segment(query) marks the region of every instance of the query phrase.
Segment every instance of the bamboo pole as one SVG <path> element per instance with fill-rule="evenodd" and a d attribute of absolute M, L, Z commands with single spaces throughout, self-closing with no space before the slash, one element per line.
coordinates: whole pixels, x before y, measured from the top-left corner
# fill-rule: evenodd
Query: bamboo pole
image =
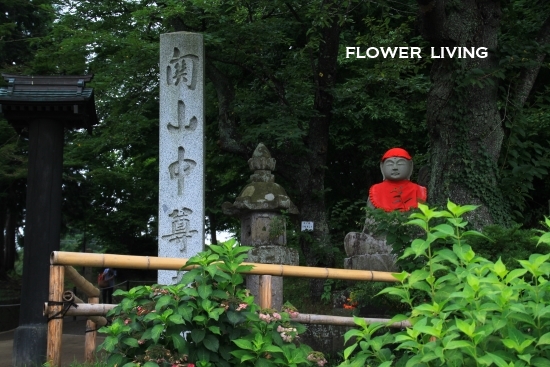
<path fill-rule="evenodd" d="M 97 331 L 98 325 L 93 321 L 91 317 L 87 319 L 86 327 L 84 355 L 85 353 L 85 361 L 91 364 L 94 360 L 94 355 L 96 347 L 96 343 Z M 98 304 L 99 300 L 99 297 L 89 297 L 88 300 L 89 304 Z M 106 322 L 107 320 L 103 318 Z"/>
<path fill-rule="evenodd" d="M 116 304 L 100 304 L 82 303 L 84 304 L 79 304 L 78 308 L 71 308 L 67 311 L 66 316 L 88 316 L 86 317 L 95 316 L 105 316 L 109 311 L 117 306 Z"/>
<path fill-rule="evenodd" d="M 304 314 L 298 314 L 298 316 L 292 320 L 300 323 L 307 324 L 337 325 L 353 327 L 357 325 L 353 322 L 353 317 L 347 317 L 328 315 Z M 67 312 L 66 316 L 78 316 L 101 315 L 106 315 L 108 311 L 117 305 L 93 304 L 82 304 L 76 309 L 72 308 Z M 406 320 L 401 322 L 397 322 L 390 325 L 387 327 L 394 328 L 402 328 L 411 327 L 410 321 Z M 382 323 L 388 323 L 391 319 L 373 318 L 363 318 L 369 324 L 377 322 Z"/>
<path fill-rule="evenodd" d="M 100 254 L 68 252 L 55 251 L 51 253 L 50 264 L 63 265 L 122 268 L 140 269 L 149 270 L 180 270 L 185 266 L 187 259 L 168 258 L 128 255 Z M 247 274 L 314 278 L 389 282 L 397 282 L 390 272 L 385 272 L 366 270 L 353 270 L 332 268 L 304 267 L 287 265 L 248 263 L 241 264 L 254 266 L 252 270 L 243 273 Z M 189 266 L 182 270 L 189 270 L 196 266 Z"/>
<path fill-rule="evenodd" d="M 307 324 L 319 324 L 330 325 L 349 326 L 356 327 L 353 317 L 347 317 L 328 315 L 302 314 L 298 314 L 298 316 L 292 320 L 300 323 Z M 393 323 L 387 326 L 393 328 L 402 328 L 411 327 L 410 321 L 406 320 L 405 321 Z M 363 318 L 367 324 L 378 323 L 383 323 L 387 324 L 391 319 L 366 318 Z"/>
<path fill-rule="evenodd" d="M 75 270 L 72 266 L 66 265 L 65 268 L 65 274 L 68 279 L 73 282 L 76 287 L 81 290 L 85 293 L 87 297 L 99 297 L 100 293 L 100 290 L 87 280 Z"/>
<path fill-rule="evenodd" d="M 272 308 L 272 284 L 271 280 L 272 276 L 270 275 L 261 275 L 259 282 L 259 304 L 261 308 Z"/>
<path fill-rule="evenodd" d="M 78 307 L 77 308 L 83 306 L 81 305 L 85 304 L 83 300 L 74 295 L 75 294 L 71 291 L 65 291 L 63 297 L 65 301 L 72 302 L 76 303 Z M 92 321 L 99 327 L 107 325 L 107 319 L 101 316 L 93 315 L 87 317 Z M 95 298 L 100 299 L 97 297 L 89 297 L 91 298 Z M 99 301 L 95 302 L 97 304 L 98 302 Z M 88 303 L 92 303 L 94 302 L 90 302 Z"/>
<path fill-rule="evenodd" d="M 62 334 L 63 322 L 63 315 L 60 318 L 50 319 L 48 323 L 47 352 L 47 361 L 51 367 L 60 367 L 61 359 Z M 65 268 L 63 266 L 51 265 L 50 268 L 49 293 L 49 300 L 61 302 L 64 288 L 64 272 Z M 49 305 L 47 315 L 49 318 L 59 312 L 63 309 L 63 305 Z"/>

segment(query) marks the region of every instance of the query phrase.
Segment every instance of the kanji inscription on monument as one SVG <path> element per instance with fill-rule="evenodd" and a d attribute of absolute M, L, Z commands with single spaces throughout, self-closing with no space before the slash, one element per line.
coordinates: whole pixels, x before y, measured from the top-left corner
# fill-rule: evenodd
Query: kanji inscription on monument
<path fill-rule="evenodd" d="M 159 136 L 160 140 L 159 161 L 159 257 L 170 257 L 189 258 L 202 251 L 204 246 L 204 61 L 203 38 L 201 34 L 181 32 L 161 34 L 160 47 L 160 113 Z M 159 284 L 172 284 L 178 281 L 176 271 L 159 271 L 158 280 Z"/>
<path fill-rule="evenodd" d="M 168 215 L 171 219 L 172 228 L 170 233 L 162 236 L 162 240 L 163 239 L 178 246 L 181 253 L 187 251 L 187 241 L 199 232 L 196 230 L 192 230 L 190 224 L 190 220 L 188 219 L 193 212 L 190 208 L 183 208 L 181 209 L 175 209 Z"/>

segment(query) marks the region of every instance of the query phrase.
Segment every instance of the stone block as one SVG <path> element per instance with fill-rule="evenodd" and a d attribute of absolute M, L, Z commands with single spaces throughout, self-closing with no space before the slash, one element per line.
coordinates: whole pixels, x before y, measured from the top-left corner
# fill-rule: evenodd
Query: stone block
<path fill-rule="evenodd" d="M 384 239 L 377 238 L 371 235 L 366 233 L 355 232 L 351 232 L 346 235 L 344 241 L 344 245 L 347 256 L 363 255 L 368 254 L 390 254 L 393 250 L 391 246 L 387 244 Z"/>
<path fill-rule="evenodd" d="M 275 245 L 275 247 L 281 247 L 280 245 L 286 244 L 286 227 L 283 219 L 278 213 L 270 212 L 253 212 L 241 218 L 241 243 L 246 246 L 264 246 Z"/>
<path fill-rule="evenodd" d="M 397 256 L 394 254 L 371 254 L 367 255 L 357 255 L 349 257 L 344 259 L 344 268 L 348 269 L 363 270 L 383 271 L 388 272 L 397 272 L 398 270 L 396 264 Z"/>
<path fill-rule="evenodd" d="M 250 262 L 270 264 L 299 265 L 299 254 L 297 250 L 282 246 L 268 245 L 266 246 L 261 246 L 255 247 L 248 252 L 248 257 L 247 261 Z"/>
<path fill-rule="evenodd" d="M 282 309 L 283 301 L 283 277 L 273 276 L 271 278 L 272 299 L 272 303 L 271 308 L 275 309 L 279 311 Z M 260 275 L 246 275 L 246 286 L 250 293 L 254 296 L 255 302 L 259 304 Z"/>
<path fill-rule="evenodd" d="M 300 338 L 300 342 L 305 343 L 313 349 L 325 353 L 335 354 L 340 353 L 350 344 L 344 345 L 344 336 L 346 332 L 352 329 L 353 327 L 336 325 L 324 325 L 308 324 L 306 332 L 299 336 Z"/>
<path fill-rule="evenodd" d="M 248 257 L 247 262 L 270 264 L 297 265 L 299 264 L 299 254 L 297 250 L 283 246 L 271 245 L 255 247 L 248 252 Z M 283 303 L 283 277 L 272 276 L 272 309 L 281 310 Z M 255 299 L 258 299 L 260 282 L 260 276 L 256 275 L 246 275 L 246 285 Z"/>

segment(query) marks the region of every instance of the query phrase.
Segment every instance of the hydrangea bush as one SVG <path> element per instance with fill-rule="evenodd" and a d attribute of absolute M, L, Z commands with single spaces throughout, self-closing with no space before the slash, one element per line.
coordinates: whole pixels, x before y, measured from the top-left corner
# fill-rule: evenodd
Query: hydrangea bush
<path fill-rule="evenodd" d="M 106 365 L 124 367 L 167 367 L 292 366 L 323 366 L 326 362 L 321 352 L 313 352 L 309 346 L 300 343 L 299 334 L 305 332 L 305 327 L 291 320 L 299 314 L 292 305 L 286 304 L 281 312 L 269 309 L 261 309 L 253 302 L 253 298 L 243 286 L 244 279 L 241 273 L 252 268 L 242 264 L 250 247 L 234 246 L 234 240 L 220 245 L 210 245 L 208 250 L 190 259 L 186 265 L 195 267 L 184 274 L 179 284 L 167 286 L 140 286 L 127 291 L 117 290 L 114 294 L 123 297 L 122 302 L 107 315 L 113 319 L 112 324 L 99 330 L 107 335 L 104 342 L 98 347 L 109 355 Z"/>
<path fill-rule="evenodd" d="M 447 210 L 438 211 L 419 204 L 420 212 L 412 214 L 408 224 L 420 227 L 425 233 L 425 238 L 415 239 L 401 258 L 423 259 L 424 266 L 410 273 L 404 272 L 393 275 L 400 281 L 397 286 L 386 288 L 380 292 L 395 295 L 409 307 L 410 313 L 394 316 L 391 323 L 408 319 L 413 325 L 399 332 L 381 334 L 382 324 L 366 324 L 363 319 L 355 318 L 358 328 L 350 331 L 345 335 L 346 341 L 354 341 L 344 352 L 345 361 L 339 366 L 403 366 L 407 367 L 438 366 L 496 366 L 501 367 L 550 366 L 550 269 L 549 254 L 532 254 L 528 260 L 518 260 L 521 268 L 509 270 L 501 260 L 493 262 L 477 255 L 468 243 L 468 238 L 482 235 L 478 232 L 465 230 L 468 222 L 461 217 L 466 213 L 475 210 L 475 206 L 460 206 L 448 201 Z M 544 231 L 537 242 L 550 244 L 550 233 Z M 550 220 L 546 218 L 546 225 L 550 227 Z"/>

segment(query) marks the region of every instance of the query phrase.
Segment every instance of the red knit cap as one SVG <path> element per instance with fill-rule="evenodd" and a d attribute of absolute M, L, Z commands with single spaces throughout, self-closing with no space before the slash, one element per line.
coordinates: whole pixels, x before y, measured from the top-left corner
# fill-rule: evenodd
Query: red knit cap
<path fill-rule="evenodd" d="M 381 160 L 382 162 L 386 159 L 387 159 L 391 157 L 401 157 L 406 159 L 411 160 L 412 158 L 407 151 L 401 148 L 391 148 L 384 154 Z"/>

